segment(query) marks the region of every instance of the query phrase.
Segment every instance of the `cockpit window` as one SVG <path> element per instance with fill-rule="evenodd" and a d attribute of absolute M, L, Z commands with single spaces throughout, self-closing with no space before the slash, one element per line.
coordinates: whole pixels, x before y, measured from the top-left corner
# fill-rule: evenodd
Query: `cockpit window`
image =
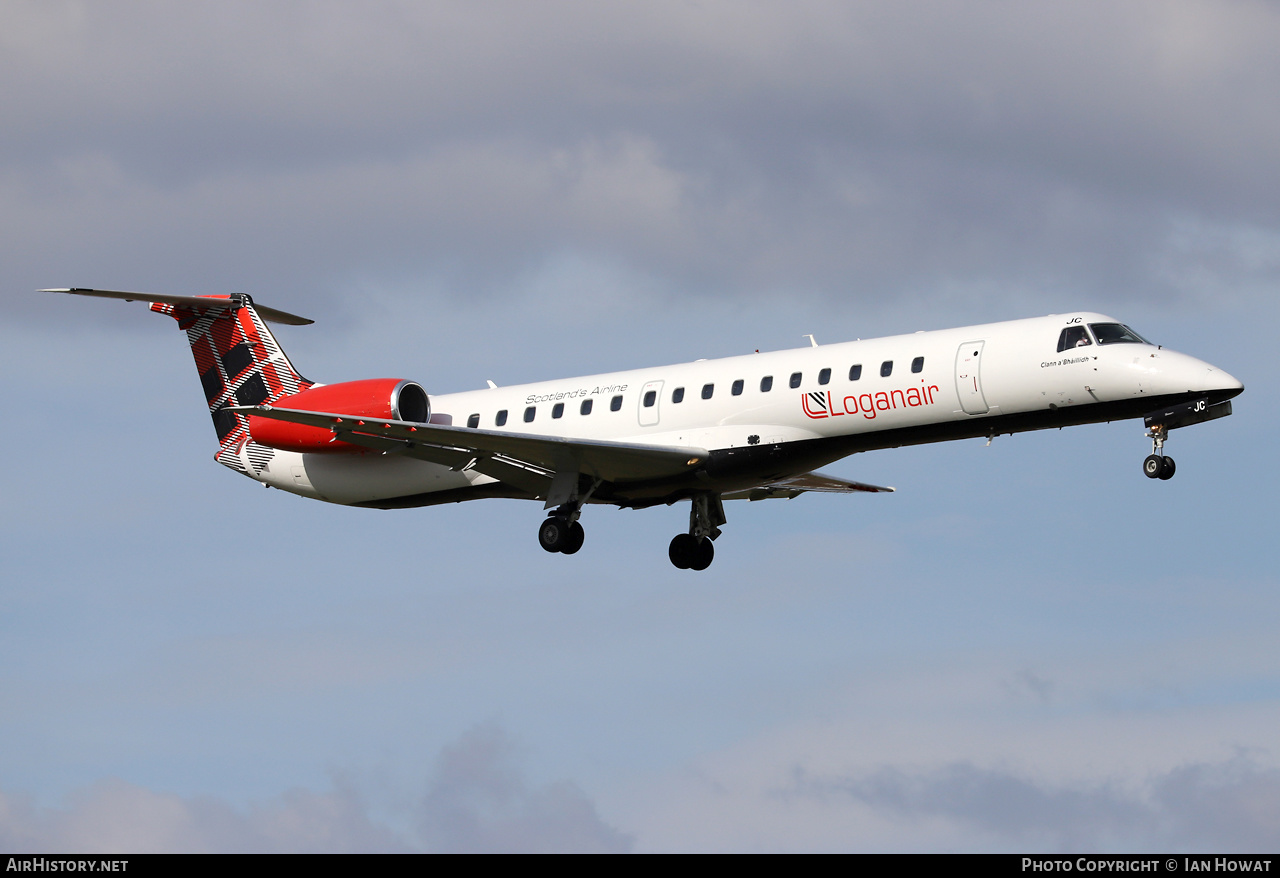
<path fill-rule="evenodd" d="M 1092 342 L 1085 327 L 1081 325 L 1072 325 L 1063 330 L 1060 336 L 1057 349 L 1058 352 L 1063 352 L 1073 348 L 1089 346 Z"/>
<path fill-rule="evenodd" d="M 1143 338 L 1127 326 L 1116 323 L 1098 323 L 1089 325 L 1097 340 L 1099 345 L 1105 345 L 1119 343 L 1127 343 L 1150 344 L 1147 340 Z"/>

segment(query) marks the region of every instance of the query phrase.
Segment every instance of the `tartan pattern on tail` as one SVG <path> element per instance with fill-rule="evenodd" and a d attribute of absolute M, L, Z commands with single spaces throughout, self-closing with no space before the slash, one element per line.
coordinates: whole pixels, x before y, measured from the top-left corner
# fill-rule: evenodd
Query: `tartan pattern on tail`
<path fill-rule="evenodd" d="M 245 417 L 225 410 L 228 406 L 273 403 L 280 398 L 309 388 L 314 385 L 298 374 L 264 322 L 250 304 L 233 309 L 208 310 L 153 303 L 150 310 L 172 316 L 187 335 L 219 441 L 217 462 L 255 478 L 274 455 L 274 449 L 251 442 Z"/>

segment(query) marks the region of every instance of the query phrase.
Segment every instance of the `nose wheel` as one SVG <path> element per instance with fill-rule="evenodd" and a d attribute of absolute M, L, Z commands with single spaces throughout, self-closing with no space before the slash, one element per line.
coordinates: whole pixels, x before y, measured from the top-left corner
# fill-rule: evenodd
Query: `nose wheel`
<path fill-rule="evenodd" d="M 1171 479 L 1177 469 L 1174 460 L 1170 457 L 1155 454 L 1151 454 L 1144 460 L 1143 469 L 1144 473 L 1148 478 L 1166 480 Z"/>
<path fill-rule="evenodd" d="M 1143 463 L 1143 471 L 1147 478 L 1165 480 L 1172 478 L 1176 470 L 1174 459 L 1163 454 L 1163 448 L 1167 435 L 1167 428 L 1157 425 L 1152 427 L 1147 436 L 1152 439 L 1152 453 L 1146 457 Z"/>

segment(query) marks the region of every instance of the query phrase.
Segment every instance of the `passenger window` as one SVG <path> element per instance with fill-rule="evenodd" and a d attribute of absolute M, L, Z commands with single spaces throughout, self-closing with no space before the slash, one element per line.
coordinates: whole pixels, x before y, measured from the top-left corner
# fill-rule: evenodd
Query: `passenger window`
<path fill-rule="evenodd" d="M 856 364 L 850 367 L 849 376 L 849 381 L 856 381 L 860 379 L 862 371 L 862 364 Z"/>
<path fill-rule="evenodd" d="M 622 406 L 622 401 L 623 399 L 622 395 L 617 395 L 612 398 L 610 404 L 610 410 L 615 412 L 620 410 Z"/>
<path fill-rule="evenodd" d="M 477 412 L 476 414 L 471 414 L 468 418 L 467 427 L 474 429 L 479 427 L 480 416 Z"/>
<path fill-rule="evenodd" d="M 1077 325 L 1067 327 L 1060 335 L 1057 351 L 1063 352 L 1073 348 L 1091 345 L 1092 343 L 1084 326 Z"/>
<path fill-rule="evenodd" d="M 771 391 L 773 380 L 773 376 L 765 376 L 761 379 L 760 386 L 760 390 L 762 393 Z"/>
<path fill-rule="evenodd" d="M 704 399 L 711 399 L 714 391 L 714 383 L 704 384 L 701 393 L 701 397 Z"/>
<path fill-rule="evenodd" d="M 893 360 L 883 361 L 880 372 L 881 377 L 888 377 L 891 375 L 893 367 Z"/>
<path fill-rule="evenodd" d="M 536 413 L 536 406 L 528 406 L 525 411 L 523 418 L 524 422 L 528 423 L 534 420 Z"/>
<path fill-rule="evenodd" d="M 734 381 L 731 387 L 731 394 L 735 396 L 741 395 L 743 393 L 744 383 L 743 379 L 739 379 Z"/>
<path fill-rule="evenodd" d="M 802 379 L 802 372 L 796 372 L 791 374 L 789 384 L 792 389 L 797 388 L 800 386 Z"/>
<path fill-rule="evenodd" d="M 562 417 L 564 412 L 564 403 L 557 403 L 553 406 L 552 415 L 553 419 L 558 419 Z"/>
<path fill-rule="evenodd" d="M 911 371 L 914 373 L 920 373 L 923 369 L 924 361 L 924 357 L 917 357 L 912 360 Z"/>
<path fill-rule="evenodd" d="M 644 394 L 643 403 L 644 407 L 653 407 L 656 402 L 656 391 L 650 390 Z"/>
<path fill-rule="evenodd" d="M 508 411 L 506 410 L 500 410 L 495 417 L 495 425 L 500 427 L 505 425 L 507 421 Z"/>
<path fill-rule="evenodd" d="M 589 415 L 592 410 L 593 400 L 588 398 L 583 400 L 580 407 L 580 415 Z"/>
<path fill-rule="evenodd" d="M 825 385 L 829 383 L 831 375 L 831 368 L 824 368 L 819 373 L 818 383 L 821 385 Z"/>
<path fill-rule="evenodd" d="M 685 391 L 685 387 L 676 387 L 672 393 L 672 403 L 679 403 L 683 401 Z"/>

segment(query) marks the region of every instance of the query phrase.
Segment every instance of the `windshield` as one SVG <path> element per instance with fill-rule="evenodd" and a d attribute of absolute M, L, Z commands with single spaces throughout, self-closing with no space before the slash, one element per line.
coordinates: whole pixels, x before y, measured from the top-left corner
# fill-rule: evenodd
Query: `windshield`
<path fill-rule="evenodd" d="M 1127 326 L 1117 323 L 1097 323 L 1089 325 L 1099 345 L 1122 343 L 1152 344 Z"/>

